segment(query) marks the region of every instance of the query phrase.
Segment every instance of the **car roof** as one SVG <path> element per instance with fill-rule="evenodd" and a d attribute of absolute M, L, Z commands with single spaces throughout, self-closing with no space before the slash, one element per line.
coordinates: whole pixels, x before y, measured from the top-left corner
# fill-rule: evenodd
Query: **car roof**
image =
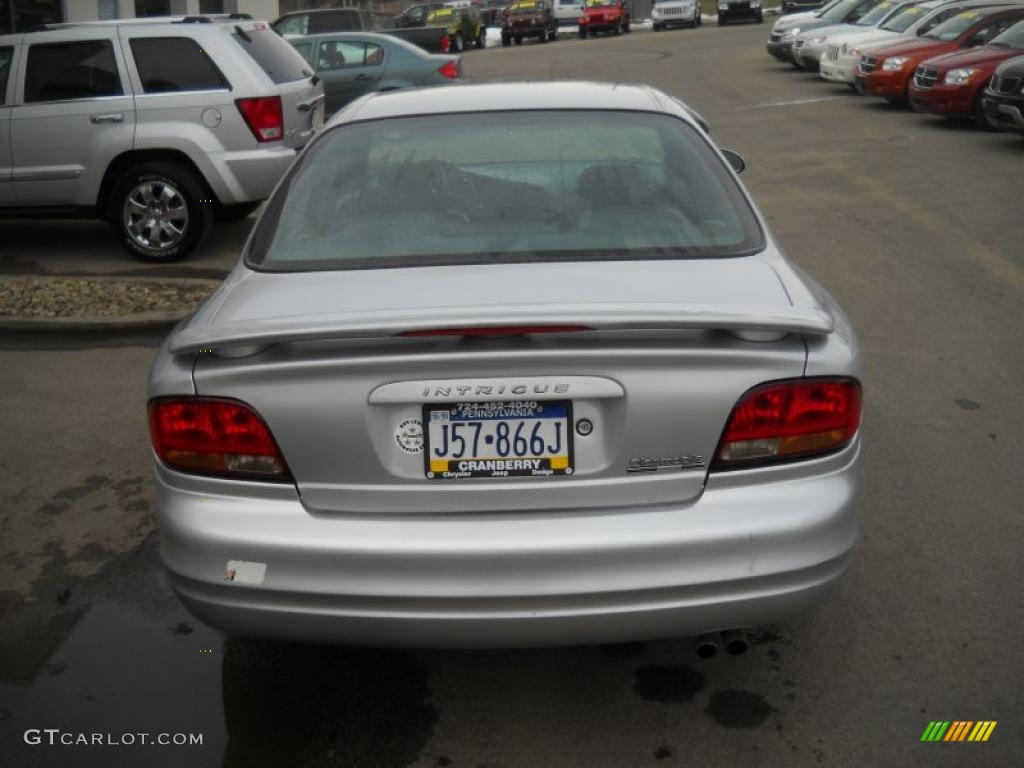
<path fill-rule="evenodd" d="M 566 82 L 537 82 L 473 84 L 404 90 L 373 94 L 353 103 L 352 107 L 341 111 L 331 120 L 331 124 L 416 115 L 428 115 L 473 112 L 547 110 L 574 110 L 640 111 L 672 114 L 700 127 L 700 123 L 693 112 L 680 102 L 648 86 L 572 81 Z"/>
<path fill-rule="evenodd" d="M 237 24 L 258 21 L 248 14 L 191 14 L 186 15 L 127 18 L 107 20 L 53 23 L 44 25 L 38 28 L 39 31 L 52 31 L 83 27 L 114 27 L 171 24 L 195 24 L 200 27 L 209 24 Z"/>

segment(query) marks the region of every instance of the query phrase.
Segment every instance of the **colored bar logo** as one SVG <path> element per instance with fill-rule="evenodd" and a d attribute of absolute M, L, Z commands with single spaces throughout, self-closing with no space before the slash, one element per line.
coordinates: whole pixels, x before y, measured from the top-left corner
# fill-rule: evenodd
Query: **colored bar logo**
<path fill-rule="evenodd" d="M 920 739 L 923 742 L 961 742 L 965 741 L 976 742 L 988 741 L 998 721 L 930 721 Z"/>

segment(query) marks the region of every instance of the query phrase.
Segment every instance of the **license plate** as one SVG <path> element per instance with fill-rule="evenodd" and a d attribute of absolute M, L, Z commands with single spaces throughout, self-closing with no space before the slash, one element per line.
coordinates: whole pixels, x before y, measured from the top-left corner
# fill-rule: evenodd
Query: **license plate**
<path fill-rule="evenodd" d="M 323 129 L 325 122 L 325 106 L 324 99 L 320 99 L 314 106 L 313 110 L 312 125 L 315 132 L 319 132 Z"/>
<path fill-rule="evenodd" d="M 475 403 L 433 404 L 424 406 L 423 422 L 426 426 L 425 471 L 428 479 L 449 480 L 474 478 L 535 477 L 572 474 L 572 407 L 569 401 L 498 401 Z"/>

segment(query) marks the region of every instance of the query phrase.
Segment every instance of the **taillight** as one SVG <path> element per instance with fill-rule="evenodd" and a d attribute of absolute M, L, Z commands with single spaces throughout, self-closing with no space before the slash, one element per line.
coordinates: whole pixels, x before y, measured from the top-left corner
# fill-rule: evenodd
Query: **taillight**
<path fill-rule="evenodd" d="M 450 60 L 440 67 L 437 71 L 444 77 L 452 79 L 458 79 L 460 75 L 459 71 L 458 62 L 455 60 Z"/>
<path fill-rule="evenodd" d="M 768 383 L 748 391 L 735 406 L 715 454 L 711 469 L 723 469 L 771 463 L 807 457 L 837 450 L 848 444 L 856 434 L 859 425 L 861 408 L 861 390 L 858 382 L 851 379 L 817 379 L 811 378 Z"/>
<path fill-rule="evenodd" d="M 440 46 L 442 53 L 449 53 L 451 46 L 451 42 L 448 36 L 446 34 L 441 37 Z"/>
<path fill-rule="evenodd" d="M 574 325 L 560 325 L 556 326 L 516 326 L 443 328 L 400 332 L 397 336 L 406 337 L 427 337 L 448 336 L 471 337 L 504 337 L 530 334 L 553 333 L 564 333 L 588 331 L 594 330 L 588 326 Z"/>
<path fill-rule="evenodd" d="M 270 431 L 258 413 L 245 403 L 232 400 L 188 397 L 184 398 L 164 398 L 153 400 L 149 406 L 150 431 L 153 448 L 160 460 L 171 468 L 190 473 L 234 477 L 240 479 L 291 480 L 289 469 Z"/>
<path fill-rule="evenodd" d="M 282 139 L 284 134 L 284 123 L 282 101 L 280 96 L 237 99 L 236 104 L 246 123 L 258 142 L 268 142 Z"/>

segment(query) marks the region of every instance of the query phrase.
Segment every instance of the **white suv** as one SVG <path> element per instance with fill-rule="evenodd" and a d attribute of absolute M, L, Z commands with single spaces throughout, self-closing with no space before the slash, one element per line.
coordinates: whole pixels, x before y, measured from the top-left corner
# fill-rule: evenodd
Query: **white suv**
<path fill-rule="evenodd" d="M 300 55 L 264 23 L 241 17 L 200 16 L 75 24 L 53 25 L 41 31 L 0 37 L 0 217 L 98 217 L 109 220 L 127 249 L 143 261 L 168 261 L 184 257 L 203 239 L 215 217 L 229 219 L 247 215 L 267 197 L 296 154 L 323 124 L 323 86 Z"/>

